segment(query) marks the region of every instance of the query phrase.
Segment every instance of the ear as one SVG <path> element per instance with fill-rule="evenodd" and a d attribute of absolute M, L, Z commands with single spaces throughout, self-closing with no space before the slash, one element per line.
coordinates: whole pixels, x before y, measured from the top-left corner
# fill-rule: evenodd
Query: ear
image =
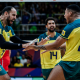
<path fill-rule="evenodd" d="M 47 25 L 44 26 L 47 28 Z"/>
<path fill-rule="evenodd" d="M 70 10 L 69 15 L 71 16 L 73 14 Z"/>
<path fill-rule="evenodd" d="M 8 17 L 6 16 L 8 16 L 8 12 L 6 10 L 4 13 L 4 16 Z"/>
<path fill-rule="evenodd" d="M 55 23 L 55 27 L 56 29 L 56 25 Z"/>

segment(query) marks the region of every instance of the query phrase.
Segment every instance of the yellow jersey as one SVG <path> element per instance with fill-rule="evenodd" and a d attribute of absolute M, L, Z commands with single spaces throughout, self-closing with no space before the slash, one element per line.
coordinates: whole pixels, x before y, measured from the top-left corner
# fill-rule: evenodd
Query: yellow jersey
<path fill-rule="evenodd" d="M 9 42 L 10 41 L 10 37 L 14 36 L 15 34 L 13 30 L 10 26 L 5 26 L 5 28 L 4 28 L 2 23 L 0 19 L 0 34 L 4 37 L 5 41 Z M 0 58 L 2 58 L 6 50 L 7 49 L 1 49 L 0 47 Z"/>
<path fill-rule="evenodd" d="M 60 50 L 53 50 L 46 52 L 42 54 L 40 54 L 41 62 L 42 69 L 47 69 L 54 68 L 54 67 L 61 59 L 61 54 Z M 45 43 L 46 44 L 54 42 L 56 39 L 60 34 L 56 32 L 55 31 L 55 36 L 54 37 L 50 37 L 50 40 Z M 43 37 L 43 39 L 46 38 L 48 36 L 45 32 L 44 34 L 41 34 L 38 38 L 40 42 Z M 45 50 L 40 50 L 40 53 L 44 51 Z"/>
<path fill-rule="evenodd" d="M 66 50 L 65 54 L 62 58 L 62 61 L 80 61 L 80 19 L 75 20 L 74 22 L 67 24 L 65 28 L 63 30 L 60 36 L 63 38 L 67 39 L 66 44 Z"/>

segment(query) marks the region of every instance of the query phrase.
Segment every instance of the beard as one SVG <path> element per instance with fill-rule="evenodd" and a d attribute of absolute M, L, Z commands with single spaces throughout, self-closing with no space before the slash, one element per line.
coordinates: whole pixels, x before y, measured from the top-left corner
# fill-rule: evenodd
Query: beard
<path fill-rule="evenodd" d="M 7 21 L 7 25 L 10 26 L 13 24 L 10 24 L 10 19 L 9 21 L 10 17 L 11 16 L 8 16 Z"/>
<path fill-rule="evenodd" d="M 49 29 L 48 28 L 49 32 L 54 32 L 55 31 L 55 27 L 53 30 Z"/>

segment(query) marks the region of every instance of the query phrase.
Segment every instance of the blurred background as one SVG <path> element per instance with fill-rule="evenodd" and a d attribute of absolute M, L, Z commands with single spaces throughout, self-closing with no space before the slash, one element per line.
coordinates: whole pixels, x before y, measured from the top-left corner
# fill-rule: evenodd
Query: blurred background
<path fill-rule="evenodd" d="M 66 23 L 65 19 L 64 18 L 64 13 L 66 6 L 68 6 L 70 4 L 76 4 L 80 5 L 80 2 L 0 2 L 0 13 L 4 7 L 8 6 L 12 6 L 16 8 L 17 12 L 17 18 L 14 22 L 12 26 L 13 29 L 16 35 L 20 37 L 23 40 L 30 41 L 38 37 L 38 36 L 48 30 L 46 29 L 45 25 L 45 20 L 47 17 L 51 17 L 55 18 L 56 22 L 56 31 L 60 33 L 61 33 L 62 29 L 65 27 Z M 10 63 L 9 68 L 9 72 L 8 74 L 13 78 L 10 80 L 23 80 L 21 79 L 26 80 L 43 80 L 42 75 L 40 61 L 40 56 L 39 51 L 30 50 L 28 51 L 23 52 L 22 49 L 19 49 L 15 50 L 11 50 Z M 23 64 L 19 66 L 19 64 L 17 67 L 16 63 L 18 63 Z"/>

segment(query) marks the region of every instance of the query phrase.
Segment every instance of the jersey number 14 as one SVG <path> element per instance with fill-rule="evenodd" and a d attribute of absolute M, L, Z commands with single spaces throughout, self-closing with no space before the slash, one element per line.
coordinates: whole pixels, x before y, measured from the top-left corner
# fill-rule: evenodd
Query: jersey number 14
<path fill-rule="evenodd" d="M 54 52 L 50 52 L 50 59 L 52 59 L 52 56 L 55 56 L 57 60 L 57 51 L 55 55 Z"/>

